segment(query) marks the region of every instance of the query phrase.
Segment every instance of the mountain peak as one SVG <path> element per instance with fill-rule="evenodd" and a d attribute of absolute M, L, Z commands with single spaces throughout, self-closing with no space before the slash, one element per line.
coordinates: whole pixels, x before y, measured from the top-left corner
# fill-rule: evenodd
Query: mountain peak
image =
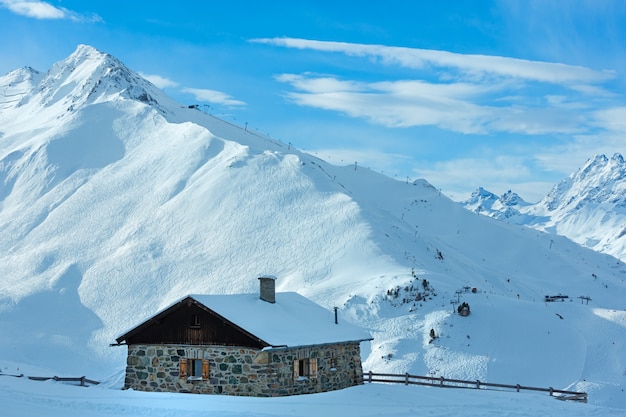
<path fill-rule="evenodd" d="M 89 45 L 83 44 L 79 44 L 74 52 L 70 56 L 70 58 L 80 59 L 81 58 L 95 58 L 108 56 L 108 55 Z"/>
<path fill-rule="evenodd" d="M 111 55 L 101 52 L 92 46 L 80 44 L 69 57 L 54 64 L 48 72 L 42 77 L 29 94 L 25 94 L 17 106 L 33 105 L 32 112 L 38 112 L 39 108 L 56 108 L 56 117 L 72 112 L 87 104 L 127 99 L 139 101 L 155 107 L 164 113 L 164 107 L 159 105 L 157 98 L 162 99 L 162 93 L 156 87 L 128 68 L 120 61 Z"/>
<path fill-rule="evenodd" d="M 12 71 L 11 71 L 4 76 L 13 80 L 18 80 L 31 79 L 35 77 L 41 73 L 29 66 L 25 66 Z"/>
<path fill-rule="evenodd" d="M 601 184 L 603 189 L 610 188 L 612 182 L 619 181 L 626 181 L 626 165 L 621 154 L 615 153 L 609 160 L 604 154 L 597 155 L 589 159 L 581 169 L 571 175 L 572 186 L 576 188 L 589 189 L 597 188 Z"/>
<path fill-rule="evenodd" d="M 37 85 L 42 77 L 42 74 L 30 67 L 27 66 L 11 71 L 0 78 L 0 89 L 3 93 L 4 97 L 0 105 L 0 111 L 2 111 L 13 107 L 19 103 L 23 98 L 27 94 Z"/>
<path fill-rule="evenodd" d="M 475 191 L 473 191 L 469 199 L 463 202 L 463 205 L 473 211 L 480 212 L 485 210 L 489 211 L 493 205 L 497 200 L 497 196 L 482 187 L 478 187 Z"/>
<path fill-rule="evenodd" d="M 47 74 L 47 78 L 58 76 L 59 73 L 70 74 L 80 70 L 82 76 L 90 76 L 94 69 L 104 66 L 109 68 L 124 65 L 112 56 L 101 52 L 92 46 L 80 44 L 68 57 L 55 63 Z"/>
<path fill-rule="evenodd" d="M 474 202 L 478 202 L 482 200 L 493 200 L 497 199 L 497 196 L 484 188 L 479 186 L 475 191 L 471 193 L 470 199 L 467 200 L 467 203 Z"/>
<path fill-rule="evenodd" d="M 605 154 L 599 154 L 587 160 L 587 161 L 580 170 L 573 174 L 572 177 L 581 177 L 586 176 L 590 173 L 596 173 L 600 170 L 619 171 L 624 169 L 624 161 L 623 157 L 620 153 L 616 153 L 609 159 Z"/>
<path fill-rule="evenodd" d="M 517 193 L 513 192 L 509 190 L 503 194 L 500 198 L 500 200 L 504 206 L 514 206 L 527 204 Z"/>
<path fill-rule="evenodd" d="M 623 191 L 626 187 L 626 164 L 621 154 L 616 153 L 609 159 L 605 154 L 599 154 L 587 160 L 583 167 L 558 183 L 542 201 L 545 206 L 551 211 L 568 206 L 577 209 L 590 202 L 599 203 L 606 201 L 615 201 L 623 199 Z"/>
<path fill-rule="evenodd" d="M 551 232 L 566 236 L 580 244 L 598 251 L 607 253 L 621 259 L 626 259 L 626 230 L 624 226 L 626 218 L 626 163 L 621 153 L 615 153 L 610 158 L 603 154 L 597 154 L 587 160 L 580 169 L 575 171 L 555 185 L 541 201 L 535 204 L 529 204 L 518 198 L 516 194 L 509 191 L 505 193 L 497 200 L 484 198 L 487 192 L 481 189 L 473 194 L 471 199 L 462 203 L 469 210 L 493 217 Z M 483 200 L 478 201 L 478 195 L 483 195 Z"/>
<path fill-rule="evenodd" d="M 603 154 L 598 154 L 593 157 L 589 159 L 585 165 L 601 165 L 605 164 L 608 160 L 608 158 Z"/>
<path fill-rule="evenodd" d="M 520 214 L 517 208 L 529 205 L 517 194 L 509 190 L 499 197 L 480 186 L 476 191 L 474 191 L 469 199 L 461 204 L 469 210 L 499 219 L 508 219 Z"/>

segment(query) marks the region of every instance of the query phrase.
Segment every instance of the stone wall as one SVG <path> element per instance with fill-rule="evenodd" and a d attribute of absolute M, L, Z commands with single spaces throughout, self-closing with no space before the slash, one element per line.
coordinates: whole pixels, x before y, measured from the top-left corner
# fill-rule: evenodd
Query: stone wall
<path fill-rule="evenodd" d="M 213 346 L 161 345 L 128 345 L 128 352 L 125 384 L 124 388 L 144 391 L 239 395 L 254 396 L 282 396 L 330 391 L 364 383 L 363 378 L 359 342 L 327 345 L 319 345 L 303 348 L 284 348 L 261 350 L 242 347 Z M 180 359 L 205 359 L 209 361 L 209 375 L 205 380 L 180 377 Z M 315 359 L 317 363 L 317 376 L 294 378 L 294 361 L 300 359 Z"/>

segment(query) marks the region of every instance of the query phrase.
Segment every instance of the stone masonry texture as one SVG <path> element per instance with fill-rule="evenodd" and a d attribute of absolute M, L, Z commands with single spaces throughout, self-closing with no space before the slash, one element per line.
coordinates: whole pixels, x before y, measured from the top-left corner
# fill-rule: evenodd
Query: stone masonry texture
<path fill-rule="evenodd" d="M 294 348 L 282 348 L 261 350 L 243 347 L 204 345 L 129 345 L 128 350 L 126 374 L 124 388 L 143 391 L 233 395 L 267 397 L 315 393 L 341 389 L 364 383 L 360 355 L 360 346 L 358 342 L 343 343 Z M 180 359 L 206 359 L 209 363 L 209 374 L 207 379 L 180 377 Z M 317 359 L 317 377 L 294 377 L 294 361 L 300 359 Z"/>

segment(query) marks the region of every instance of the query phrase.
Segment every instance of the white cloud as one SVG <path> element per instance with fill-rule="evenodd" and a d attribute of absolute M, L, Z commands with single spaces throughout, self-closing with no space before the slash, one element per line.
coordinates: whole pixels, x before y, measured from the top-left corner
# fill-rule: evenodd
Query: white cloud
<path fill-rule="evenodd" d="M 175 87 L 179 85 L 178 83 L 165 77 L 158 75 L 144 74 L 146 73 L 139 72 L 139 75 L 149 81 L 156 86 L 161 89 L 171 87 Z"/>
<path fill-rule="evenodd" d="M 97 15 L 87 16 L 76 13 L 65 8 L 56 7 L 49 3 L 38 0 L 0 0 L 0 6 L 5 8 L 16 14 L 36 19 L 67 19 L 77 21 L 101 21 L 101 18 Z"/>
<path fill-rule="evenodd" d="M 479 184 L 491 181 L 493 177 L 497 177 L 506 182 L 528 176 L 530 173 L 524 158 L 511 156 L 497 156 L 489 158 L 461 158 L 447 161 L 437 162 L 429 168 L 417 168 L 415 172 L 428 178 L 440 176 L 438 173 L 446 172 L 446 182 L 460 183 L 463 179 L 471 178 Z M 467 175 L 475 172 L 480 172 L 480 176 Z"/>
<path fill-rule="evenodd" d="M 246 103 L 242 101 L 233 98 L 227 94 L 216 90 L 206 89 L 189 88 L 185 88 L 181 91 L 194 95 L 197 100 L 225 106 L 230 107 L 241 107 L 246 106 Z"/>
<path fill-rule="evenodd" d="M 343 91 L 357 92 L 367 90 L 367 85 L 353 81 L 341 81 L 332 77 L 316 77 L 311 74 L 298 75 L 292 74 L 282 74 L 275 77 L 278 81 L 290 84 L 296 88 L 301 90 L 305 90 L 311 93 L 317 93 L 319 94 L 337 92 L 338 90 Z"/>
<path fill-rule="evenodd" d="M 287 38 L 252 39 L 253 42 L 299 49 L 306 49 L 369 58 L 384 65 L 417 69 L 415 79 L 393 79 L 393 69 L 385 72 L 387 80 L 368 82 L 344 79 L 349 76 L 317 75 L 310 72 L 277 75 L 276 79 L 291 86 L 292 90 L 284 95 L 297 104 L 343 113 L 351 117 L 365 119 L 372 123 L 387 127 L 435 126 L 441 129 L 467 134 L 518 133 L 528 135 L 589 133 L 595 129 L 591 114 L 599 108 L 607 105 L 607 100 L 619 100 L 617 96 L 606 90 L 604 84 L 616 78 L 613 71 L 598 71 L 585 67 L 496 56 L 461 54 L 444 51 Z M 405 78 L 407 71 L 400 71 Z"/>
<path fill-rule="evenodd" d="M 454 68 L 470 79 L 482 79 L 487 75 L 493 75 L 558 84 L 564 84 L 577 83 L 579 87 L 587 83 L 596 83 L 615 78 L 615 73 L 611 71 L 597 71 L 586 67 L 505 57 L 473 54 L 462 54 L 445 51 L 378 45 L 373 45 L 323 41 L 289 38 L 263 38 L 261 39 L 252 39 L 251 42 L 262 43 L 291 48 L 343 53 L 350 56 L 362 56 L 380 60 L 383 64 L 400 66 L 415 69 L 429 67 Z"/>
<path fill-rule="evenodd" d="M 610 108 L 597 111 L 594 114 L 595 123 L 605 129 L 614 132 L 619 132 L 626 135 L 626 105 L 621 107 Z"/>
<path fill-rule="evenodd" d="M 480 107 L 457 98 L 470 94 L 471 86 L 463 85 L 435 85 L 419 81 L 407 82 L 358 83 L 354 82 L 343 82 L 329 77 L 317 78 L 288 74 L 277 77 L 279 81 L 288 82 L 295 88 L 302 91 L 287 93 L 288 97 L 298 104 L 342 112 L 351 116 L 365 118 L 374 123 L 390 127 L 403 127 L 425 125 L 434 125 L 445 126 L 452 130 L 468 133 L 482 132 L 480 117 L 485 117 Z"/>
<path fill-rule="evenodd" d="M 370 83 L 343 81 L 330 77 L 316 77 L 310 74 L 304 75 L 284 74 L 277 77 L 279 81 L 288 83 L 297 91 L 286 93 L 287 97 L 300 105 L 314 107 L 341 112 L 355 118 L 363 118 L 373 123 L 389 127 L 434 126 L 447 130 L 469 134 L 483 134 L 495 131 L 530 134 L 559 133 L 574 133 L 583 131 L 586 119 L 577 110 L 579 106 L 563 105 L 564 97 L 557 100 L 552 96 L 545 97 L 546 106 L 540 108 L 528 107 L 518 103 L 507 105 L 480 104 L 487 96 L 502 90 L 506 86 L 494 83 L 487 85 L 464 83 L 442 84 L 416 80 L 408 81 L 390 81 Z M 520 96 L 516 101 L 524 102 Z"/>
<path fill-rule="evenodd" d="M 527 108 L 523 107 L 510 107 L 493 109 L 492 117 L 485 129 L 491 132 L 521 133 L 528 135 L 557 134 L 572 134 L 584 132 L 590 128 L 588 123 L 589 121 L 585 114 L 577 109 L 571 109 L 548 105 L 544 107 Z"/>
<path fill-rule="evenodd" d="M 62 19 L 66 17 L 65 12 L 61 9 L 55 7 L 48 3 L 34 0 L 0 0 L 0 4 L 14 13 L 20 15 L 37 19 Z"/>

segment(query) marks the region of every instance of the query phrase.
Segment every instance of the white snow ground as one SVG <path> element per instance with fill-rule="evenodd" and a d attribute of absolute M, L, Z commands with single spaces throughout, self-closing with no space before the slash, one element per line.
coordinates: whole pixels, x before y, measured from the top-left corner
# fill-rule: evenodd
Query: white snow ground
<path fill-rule="evenodd" d="M 170 417 L 183 415 L 233 417 L 317 417 L 321 416 L 332 417 L 359 416 L 412 417 L 426 415 L 433 417 L 466 416 L 492 416 L 515 417 L 538 416 L 569 417 L 573 416 L 588 417 L 625 416 L 626 411 L 588 404 L 559 401 L 545 394 L 459 389 L 381 384 L 368 384 L 343 390 L 320 394 L 275 398 L 262 398 L 195 395 L 191 394 L 151 393 L 118 390 L 116 385 L 88 387 L 73 386 L 52 381 L 42 382 L 31 381 L 24 378 L 0 377 L 0 402 L 3 415 L 14 417 L 106 417 L 123 415 L 137 417 Z"/>
<path fill-rule="evenodd" d="M 0 376 L 0 404 L 15 415 L 120 415 L 168 415 L 183 412 L 203 413 L 215 406 L 220 415 L 303 415 L 307 413 L 383 415 L 427 413 L 438 415 L 618 415 L 626 410 L 626 283 L 626 265 L 614 258 L 584 249 L 568 240 L 473 214 L 446 198 L 427 182 L 403 183 L 354 165 L 337 167 L 274 140 L 173 102 L 113 59 L 86 46 L 42 76 L 23 69 L 0 79 L 0 92 L 12 91 L 0 110 L 0 371 L 45 376 L 82 376 L 115 381 L 96 388 L 78 388 Z M 417 374 L 588 391 L 590 404 L 567 404 L 535 394 L 370 386 L 329 394 L 270 400 L 120 392 L 126 348 L 109 346 L 117 336 L 188 293 L 222 294 L 256 292 L 258 275 L 276 275 L 278 291 L 296 291 L 331 309 L 338 305 L 341 319 L 360 324 L 372 333 L 374 341 L 361 346 L 365 371 Z M 456 300 L 469 302 L 473 314 L 464 318 L 452 313 Z M 543 303 L 544 295 L 568 294 L 564 303 Z M 441 337 L 429 344 L 430 328 Z M 582 303 L 578 296 L 590 296 L 589 304 Z"/>

